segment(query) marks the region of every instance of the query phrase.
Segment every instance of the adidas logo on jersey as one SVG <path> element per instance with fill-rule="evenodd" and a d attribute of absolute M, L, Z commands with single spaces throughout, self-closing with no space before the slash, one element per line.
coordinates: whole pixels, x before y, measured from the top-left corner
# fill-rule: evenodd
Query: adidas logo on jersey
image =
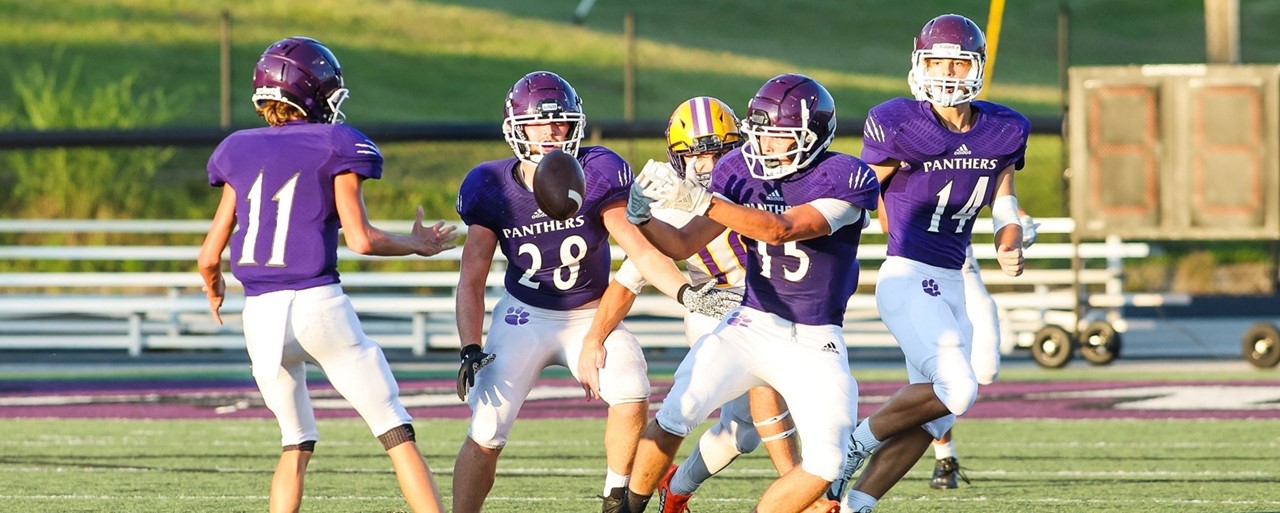
<path fill-rule="evenodd" d="M 973 152 L 967 147 L 967 145 L 962 143 L 954 152 L 953 155 L 969 155 Z"/>
<path fill-rule="evenodd" d="M 827 342 L 822 349 L 822 351 L 827 352 L 835 354 L 839 354 L 838 348 L 834 342 Z"/>
<path fill-rule="evenodd" d="M 780 202 L 784 201 L 780 190 L 773 190 L 768 193 L 766 197 L 766 201 L 775 201 Z"/>
<path fill-rule="evenodd" d="M 534 213 L 532 214 L 531 219 L 538 219 L 547 217 L 547 215 L 539 208 L 540 209 L 536 209 Z"/>

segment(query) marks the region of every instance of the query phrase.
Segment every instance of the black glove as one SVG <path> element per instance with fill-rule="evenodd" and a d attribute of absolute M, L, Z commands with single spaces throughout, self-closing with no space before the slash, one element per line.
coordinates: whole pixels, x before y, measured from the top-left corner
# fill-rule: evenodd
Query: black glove
<path fill-rule="evenodd" d="M 678 301 L 689 311 L 717 319 L 722 319 L 738 308 L 743 298 L 741 294 L 725 289 L 715 288 L 716 283 L 713 279 L 697 287 L 687 284 L 681 287 L 678 294 Z"/>
<path fill-rule="evenodd" d="M 478 371 L 492 362 L 496 355 L 483 352 L 481 346 L 477 344 L 469 344 L 461 349 L 461 366 L 457 376 L 456 391 L 460 400 L 465 401 L 469 390 L 475 384 L 475 376 Z"/>

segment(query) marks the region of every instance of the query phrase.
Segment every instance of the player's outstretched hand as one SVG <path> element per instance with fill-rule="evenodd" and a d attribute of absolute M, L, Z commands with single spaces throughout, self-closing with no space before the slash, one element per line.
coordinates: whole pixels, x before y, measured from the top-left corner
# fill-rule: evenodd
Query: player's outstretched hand
<path fill-rule="evenodd" d="M 707 189 L 694 179 L 691 174 L 685 177 L 681 177 L 668 165 L 665 171 L 656 173 L 652 180 L 645 188 L 644 195 L 655 200 L 654 206 L 661 208 L 667 208 L 685 211 L 698 215 L 704 215 L 710 206 L 712 196 Z"/>
<path fill-rule="evenodd" d="M 223 321 L 220 315 L 220 309 L 223 303 L 225 295 L 225 282 L 220 272 L 210 282 L 201 287 L 206 294 L 211 312 L 215 321 L 222 326 Z"/>
<path fill-rule="evenodd" d="M 416 218 L 411 235 L 419 243 L 419 247 L 414 253 L 421 256 L 431 256 L 456 247 L 456 227 L 446 225 L 442 220 L 429 227 L 423 226 L 424 211 L 422 206 L 417 206 Z"/>
<path fill-rule="evenodd" d="M 470 389 L 475 384 L 475 376 L 479 370 L 491 363 L 497 355 L 484 352 L 479 344 L 470 344 L 461 349 L 461 366 L 458 373 L 456 387 L 457 394 L 460 400 L 465 401 Z"/>
<path fill-rule="evenodd" d="M 723 319 L 740 306 L 743 297 L 741 294 L 725 289 L 715 288 L 716 281 L 709 281 L 699 286 L 695 287 L 689 284 L 684 285 L 679 289 L 678 298 L 679 302 L 686 307 L 689 311 L 717 319 Z"/>
<path fill-rule="evenodd" d="M 650 182 L 646 173 L 656 162 L 650 159 L 644 169 L 630 187 L 626 213 L 628 221 L 636 225 L 641 225 L 647 222 L 651 219 L 651 205 L 654 201 L 644 196 L 644 185 Z"/>
<path fill-rule="evenodd" d="M 1023 249 L 1031 247 L 1037 240 L 1038 235 L 1037 230 L 1041 223 L 1036 222 L 1032 216 L 1024 214 L 1020 218 L 1020 222 L 1022 226 L 1023 242 Z"/>
<path fill-rule="evenodd" d="M 1015 277 L 1022 274 L 1024 267 L 1024 260 L 1022 248 L 1014 248 L 1004 244 L 997 246 L 997 259 L 1003 271 L 1007 274 Z"/>
<path fill-rule="evenodd" d="M 584 390 L 588 401 L 601 398 L 600 393 L 600 387 L 599 370 L 605 367 L 607 356 L 607 351 L 602 344 L 584 343 L 580 355 L 578 366 L 578 374 L 580 383 Z"/>

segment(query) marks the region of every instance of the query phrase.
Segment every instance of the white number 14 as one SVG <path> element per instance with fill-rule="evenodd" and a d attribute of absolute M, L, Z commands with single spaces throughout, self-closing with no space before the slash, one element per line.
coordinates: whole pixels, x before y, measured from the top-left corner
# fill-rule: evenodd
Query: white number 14
<path fill-rule="evenodd" d="M 968 220 L 975 216 L 982 207 L 985 196 L 986 186 L 989 181 L 989 177 L 983 176 L 978 178 L 977 182 L 972 193 L 962 208 L 950 217 L 959 222 L 954 233 L 961 233 Z M 946 185 L 937 193 L 938 203 L 930 220 L 928 232 L 939 232 L 940 221 L 948 204 L 954 181 L 948 181 Z"/>

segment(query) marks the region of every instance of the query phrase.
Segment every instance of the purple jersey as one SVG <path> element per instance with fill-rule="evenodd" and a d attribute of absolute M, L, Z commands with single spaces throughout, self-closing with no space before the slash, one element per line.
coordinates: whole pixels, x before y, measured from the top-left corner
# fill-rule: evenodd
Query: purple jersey
<path fill-rule="evenodd" d="M 237 229 L 229 240 L 233 275 L 242 283 L 247 297 L 282 290 L 299 290 L 339 282 L 337 267 L 337 248 L 340 223 L 334 198 L 333 180 L 336 175 L 349 171 L 368 179 L 381 177 L 383 159 L 376 145 L 356 129 L 348 126 L 295 121 L 282 126 L 240 130 L 230 135 L 215 149 L 207 165 L 209 183 L 217 188 L 228 183 L 235 191 Z"/>
<path fill-rule="evenodd" d="M 993 200 L 997 175 L 1008 166 L 1023 167 L 1029 127 L 1029 121 L 1019 113 L 1001 105 L 983 101 L 972 102 L 977 117 L 971 129 L 964 133 L 952 133 L 936 119 L 929 102 L 898 98 L 879 104 L 869 112 L 864 130 L 862 160 L 878 165 L 889 160 L 901 161 L 900 167 L 882 186 L 886 214 L 890 217 L 887 255 L 903 257 L 946 269 L 960 269 L 964 263 L 966 247 L 970 244 L 973 217 Z"/>
<path fill-rule="evenodd" d="M 796 323 L 811 325 L 841 325 L 848 300 L 857 287 L 859 268 L 856 256 L 863 225 L 861 221 L 840 228 L 829 235 L 778 245 L 771 245 L 744 237 L 748 252 L 745 297 L 742 305 L 771 313 Z M 720 159 L 714 169 L 711 190 L 740 205 L 780 214 L 794 207 L 822 198 L 842 200 L 864 210 L 875 210 L 879 188 L 873 171 L 860 160 L 849 155 L 827 151 L 804 169 L 779 179 L 765 180 L 753 178 L 742 154 L 743 148 L 737 148 Z"/>
<path fill-rule="evenodd" d="M 585 197 L 580 210 L 568 220 L 557 221 L 546 216 L 537 206 L 531 191 L 527 190 L 516 176 L 517 159 L 512 158 L 482 163 L 468 173 L 460 188 L 456 208 L 463 222 L 469 225 L 476 224 L 495 232 L 501 250 L 508 260 L 505 282 L 507 292 L 519 300 L 536 307 L 559 310 L 573 309 L 600 298 L 608 284 L 611 265 L 608 233 L 603 223 L 602 212 L 605 206 L 625 203 L 633 176 L 629 166 L 617 154 L 603 147 L 584 147 L 577 154 L 585 175 Z"/>

